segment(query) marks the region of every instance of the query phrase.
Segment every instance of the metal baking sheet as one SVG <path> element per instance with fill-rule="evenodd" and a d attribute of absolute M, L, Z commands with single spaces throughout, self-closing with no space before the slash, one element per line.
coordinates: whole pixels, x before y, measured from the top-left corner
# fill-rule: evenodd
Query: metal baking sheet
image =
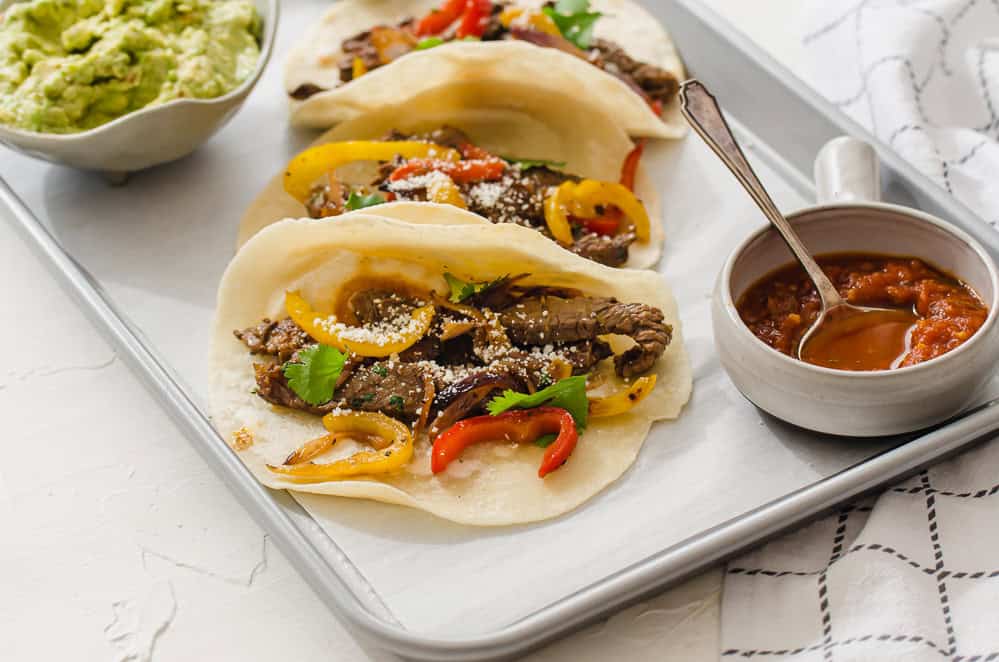
<path fill-rule="evenodd" d="M 282 55 L 327 3 L 316 0 L 285 5 L 274 60 L 242 111 L 227 128 L 191 157 L 137 175 L 124 187 L 110 188 L 101 178 L 3 153 L 0 172 L 27 204 L 0 186 L 8 214 L 177 420 L 191 440 L 326 602 L 377 644 L 419 659 L 489 659 L 513 655 L 549 640 L 734 553 L 859 492 L 899 476 L 971 442 L 999 422 L 999 407 L 989 407 L 917 439 L 844 440 L 806 433 L 761 414 L 736 392 L 714 357 L 708 310 L 712 282 L 728 250 L 763 221 L 728 173 L 696 138 L 654 146 L 648 159 L 665 201 L 668 246 L 661 268 L 674 287 L 695 372 L 694 398 L 678 422 L 656 425 L 635 466 L 610 488 L 571 515 L 537 525 L 487 530 L 457 526 L 416 511 L 381 504 L 275 493 L 259 486 L 211 428 L 202 410 L 207 344 L 217 282 L 231 254 L 240 212 L 289 157 L 315 136 L 288 129 L 280 77 Z M 870 139 L 713 15 L 691 0 L 649 4 L 673 33 L 691 70 L 719 95 L 779 205 L 788 211 L 809 203 L 811 159 L 825 140 L 847 132 Z M 916 205 L 956 222 L 999 254 L 999 243 L 978 219 L 885 150 L 886 199 Z"/>

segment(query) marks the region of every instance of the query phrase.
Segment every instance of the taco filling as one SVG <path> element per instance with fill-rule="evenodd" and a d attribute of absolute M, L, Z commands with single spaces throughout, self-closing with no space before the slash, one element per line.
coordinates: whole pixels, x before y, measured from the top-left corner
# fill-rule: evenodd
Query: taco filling
<path fill-rule="evenodd" d="M 648 305 L 587 296 L 570 289 L 520 284 L 527 276 L 505 277 L 485 282 L 472 282 L 444 273 L 450 292 L 426 292 L 402 279 L 360 277 L 342 286 L 330 313 L 317 312 L 297 291 L 285 294 L 286 317 L 278 320 L 265 319 L 234 334 L 261 361 L 254 364 L 256 396 L 274 405 L 322 416 L 328 435 L 303 442 L 281 465 L 268 465 L 269 470 L 295 482 L 313 482 L 392 472 L 406 465 L 413 454 L 413 435 L 426 430 L 433 441 L 431 471 L 441 473 L 470 444 L 482 442 L 533 443 L 547 448 L 537 474 L 543 478 L 567 461 L 590 418 L 623 414 L 655 388 L 655 373 L 645 376 L 664 353 L 673 336 L 661 310 Z M 614 394 L 594 399 L 587 394 L 604 362 L 629 383 Z M 331 463 L 315 464 L 310 461 L 346 436 L 372 447 Z M 613 336 L 629 336 L 631 345 L 616 355 L 607 340 Z"/>
<path fill-rule="evenodd" d="M 394 25 L 378 25 L 343 40 L 339 47 L 343 55 L 338 64 L 340 81 L 350 82 L 411 52 L 436 47 L 447 42 L 465 40 L 497 41 L 502 40 L 522 40 L 538 46 L 560 50 L 581 59 L 618 78 L 647 101 L 657 115 L 676 95 L 680 83 L 673 73 L 653 64 L 638 61 L 627 54 L 621 46 L 609 40 L 592 37 L 593 27 L 602 14 L 591 10 L 588 0 L 558 0 L 537 8 L 521 7 L 511 3 L 486 0 L 444 0 L 441 6 L 422 17 L 406 19 Z M 302 100 L 325 90 L 319 85 L 306 81 L 288 93 L 293 99 Z"/>
<path fill-rule="evenodd" d="M 635 175 L 642 152 L 641 143 L 624 160 L 619 183 L 586 179 L 558 170 L 564 163 L 495 155 L 473 144 L 462 131 L 447 126 L 430 133 L 414 135 L 393 131 L 381 141 L 349 141 L 320 145 L 304 151 L 289 163 L 284 176 L 284 189 L 303 204 L 311 218 L 325 218 L 395 200 L 446 203 L 471 211 L 494 223 L 512 223 L 535 229 L 578 255 L 609 266 L 622 266 L 628 259 L 630 246 L 636 241 L 643 244 L 650 242 L 650 221 L 644 205 L 633 193 Z M 361 170 L 357 164 L 377 161 L 377 169 Z"/>

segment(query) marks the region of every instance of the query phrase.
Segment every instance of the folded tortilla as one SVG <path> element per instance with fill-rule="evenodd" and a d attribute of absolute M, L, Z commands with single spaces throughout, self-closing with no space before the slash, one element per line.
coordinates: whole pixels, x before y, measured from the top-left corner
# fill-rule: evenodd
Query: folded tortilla
<path fill-rule="evenodd" d="M 610 115 L 595 111 L 566 113 L 563 108 L 526 97 L 519 83 L 506 86 L 508 98 L 525 98 L 524 108 L 516 109 L 490 106 L 475 96 L 475 88 L 482 87 L 481 83 L 469 83 L 462 94 L 429 92 L 400 106 L 385 107 L 339 125 L 323 134 L 314 144 L 351 140 L 378 140 L 393 129 L 409 133 L 428 132 L 446 125 L 462 129 L 476 145 L 502 156 L 564 162 L 563 171 L 584 177 L 608 181 L 618 181 L 622 163 L 634 144 Z M 282 173 L 278 173 L 250 205 L 241 221 L 237 241 L 239 247 L 261 229 L 284 218 L 296 218 L 306 215 L 304 206 L 284 190 Z M 645 205 L 651 224 L 649 242 L 631 244 L 625 268 L 651 268 L 661 257 L 665 236 L 662 218 L 662 207 L 656 188 L 640 164 L 636 177 L 635 192 Z M 403 218 L 387 210 L 388 204 L 367 209 L 373 213 Z M 486 219 L 475 214 L 459 215 L 467 222 L 490 223 Z M 327 221 L 335 223 L 342 217 L 334 217 Z M 423 203 L 398 203 L 408 205 Z"/>
<path fill-rule="evenodd" d="M 656 116 L 644 99 L 618 78 L 568 53 L 515 40 L 484 42 L 453 42 L 425 50 L 411 52 L 350 82 L 341 84 L 337 63 L 343 55 L 340 46 L 344 39 L 377 25 L 394 25 L 408 17 L 420 17 L 439 5 L 440 0 L 342 0 L 334 4 L 290 54 L 285 64 L 285 85 L 288 92 L 307 82 L 326 89 L 302 101 L 291 99 L 291 118 L 294 125 L 316 128 L 328 127 L 456 82 L 480 82 L 484 102 L 507 101 L 511 107 L 531 98 L 542 98 L 561 105 L 563 111 L 590 106 L 612 116 L 629 135 L 658 138 L 675 138 L 683 135 L 686 129 L 675 100 L 667 106 L 662 118 Z M 670 37 L 659 21 L 633 0 L 592 0 L 591 8 L 604 14 L 595 24 L 594 35 L 618 43 L 632 58 L 662 67 L 683 81 L 685 71 Z M 522 86 L 524 94 L 506 100 L 501 89 L 512 82 Z M 520 0 L 517 6 L 540 7 L 544 0 Z"/>
<path fill-rule="evenodd" d="M 258 233 L 236 255 L 221 280 L 210 361 L 210 398 L 214 425 L 225 439 L 244 427 L 252 435 L 253 443 L 237 454 L 263 484 L 273 488 L 369 499 L 421 509 L 443 518 L 470 525 L 507 525 L 551 518 L 576 508 L 622 475 L 634 461 L 654 420 L 676 418 L 691 394 L 692 376 L 673 297 L 661 276 L 653 272 L 607 268 L 565 251 L 535 232 L 519 226 L 462 222 L 467 213 L 451 206 L 408 205 L 408 212 L 435 210 L 436 218 L 452 224 L 404 222 L 358 211 L 336 220 L 284 220 Z M 470 280 L 487 280 L 513 273 L 530 273 L 524 283 L 577 288 L 585 294 L 645 303 L 661 309 L 674 330 L 671 344 L 653 369 L 658 381 L 655 390 L 629 412 L 613 417 L 591 419 L 568 463 L 542 480 L 536 474 L 544 450 L 532 444 L 482 443 L 465 449 L 461 459 L 436 476 L 429 469 L 430 439 L 417 437 L 414 458 L 404 470 L 391 474 L 311 484 L 295 484 L 269 471 L 265 464 L 280 464 L 293 449 L 325 433 L 320 417 L 273 406 L 254 395 L 253 358 L 231 331 L 257 323 L 263 317 L 282 318 L 285 291 L 298 289 L 310 301 L 331 301 L 341 285 L 359 274 L 397 276 L 439 292 L 446 291 L 445 270 Z M 606 360 L 601 388 L 608 393 L 624 386 Z M 354 453 L 360 448 L 345 440 L 320 461 L 329 461 Z M 617 352 L 631 341 L 610 337 Z M 655 443 L 669 443 L 665 433 Z M 405 206 L 395 211 L 408 217 Z"/>

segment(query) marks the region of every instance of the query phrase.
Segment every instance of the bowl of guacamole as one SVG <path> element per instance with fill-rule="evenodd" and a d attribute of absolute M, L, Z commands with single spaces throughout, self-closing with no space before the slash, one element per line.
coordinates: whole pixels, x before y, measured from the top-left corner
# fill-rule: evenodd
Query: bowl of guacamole
<path fill-rule="evenodd" d="M 206 139 L 239 108 L 269 58 L 277 16 L 277 0 L 22 0 L 0 4 L 0 142 L 37 156 L 83 168 L 127 172 L 183 156 Z"/>

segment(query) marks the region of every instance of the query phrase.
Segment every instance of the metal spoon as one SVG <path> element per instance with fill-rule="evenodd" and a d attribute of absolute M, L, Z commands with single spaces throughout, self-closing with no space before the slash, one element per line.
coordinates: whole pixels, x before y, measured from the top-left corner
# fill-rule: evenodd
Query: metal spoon
<path fill-rule="evenodd" d="M 832 338 L 877 325 L 912 319 L 912 312 L 900 309 L 856 306 L 845 301 L 811 255 L 789 223 L 773 202 L 745 157 L 723 115 L 714 96 L 695 78 L 682 83 L 679 94 L 683 116 L 737 178 L 784 240 L 813 283 L 820 297 L 822 308 L 815 320 L 802 336 L 796 349 L 796 357 L 803 360 L 806 346 L 827 342 Z"/>

